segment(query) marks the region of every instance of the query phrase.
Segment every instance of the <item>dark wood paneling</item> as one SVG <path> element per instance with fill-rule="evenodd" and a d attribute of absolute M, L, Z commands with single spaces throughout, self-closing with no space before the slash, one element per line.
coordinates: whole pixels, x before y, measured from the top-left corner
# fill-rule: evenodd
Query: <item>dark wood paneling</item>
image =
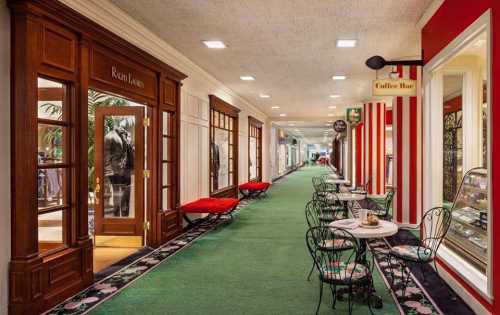
<path fill-rule="evenodd" d="M 12 13 L 12 95 L 11 100 L 12 144 L 12 247 L 9 281 L 9 309 L 11 314 L 38 314 L 89 285 L 93 281 L 92 258 L 92 243 L 88 236 L 87 125 L 87 94 L 90 81 L 93 88 L 123 96 L 148 105 L 148 115 L 152 120 L 149 161 L 153 171 L 148 198 L 147 220 L 153 222 L 151 231 L 147 231 L 149 246 L 157 246 L 180 232 L 180 220 L 176 210 L 159 216 L 160 208 L 154 196 L 159 195 L 157 164 L 160 126 L 158 111 L 161 106 L 176 114 L 175 136 L 177 141 L 179 135 L 180 82 L 186 76 L 98 25 L 57 1 L 47 0 L 9 0 L 8 5 Z M 71 208 L 67 210 L 65 236 L 66 246 L 43 256 L 38 249 L 37 190 L 37 76 L 67 83 L 66 91 L 70 109 L 68 119 L 70 134 L 67 165 L 70 169 L 68 195 L 71 200 Z M 173 179 L 175 186 L 179 187 L 178 169 L 179 151 L 179 142 L 174 141 L 176 148 L 174 170 L 176 175 Z M 117 80 L 112 77 L 113 64 L 120 73 L 126 74 Z M 41 91 L 45 98 L 51 93 L 58 98 L 57 91 Z M 128 78 L 129 73 L 145 85 L 132 81 Z M 175 204 L 178 205 L 179 191 L 175 188 Z"/>
<path fill-rule="evenodd" d="M 41 62 L 62 70 L 71 72 L 72 73 L 76 71 L 76 37 L 73 33 L 52 24 L 44 23 L 42 30 L 42 41 L 43 45 Z"/>

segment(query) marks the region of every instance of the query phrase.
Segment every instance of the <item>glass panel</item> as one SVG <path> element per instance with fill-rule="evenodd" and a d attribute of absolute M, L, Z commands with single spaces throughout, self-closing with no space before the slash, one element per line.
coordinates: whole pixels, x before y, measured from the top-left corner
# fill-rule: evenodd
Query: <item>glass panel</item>
<path fill-rule="evenodd" d="M 229 130 L 233 131 L 231 130 L 233 130 L 233 126 L 234 118 L 230 118 L 229 123 Z"/>
<path fill-rule="evenodd" d="M 57 206 L 61 206 L 66 204 L 65 190 L 66 182 L 66 170 L 62 168 L 52 168 L 48 169 L 39 169 L 37 177 L 38 193 L 38 209 Z"/>
<path fill-rule="evenodd" d="M 64 211 L 57 211 L 38 215 L 38 233 L 39 251 L 42 253 L 55 249 L 62 247 L 64 244 Z"/>
<path fill-rule="evenodd" d="M 165 160 L 169 160 L 171 159 L 170 154 L 170 148 L 169 143 L 171 143 L 171 139 L 164 137 L 163 138 L 162 144 L 163 148 L 163 152 L 162 159 Z"/>
<path fill-rule="evenodd" d="M 162 190 L 162 208 L 164 211 L 169 210 L 171 209 L 170 204 L 170 190 L 169 188 L 165 188 L 163 189 Z"/>
<path fill-rule="evenodd" d="M 133 218 L 135 209 L 134 204 L 134 193 L 135 189 L 134 185 L 135 139 L 135 133 L 134 135 L 136 121 L 134 116 L 105 116 L 104 145 L 104 150 L 103 154 L 104 162 L 104 216 L 108 218 Z"/>
<path fill-rule="evenodd" d="M 38 78 L 38 118 L 54 120 L 63 120 L 63 109 L 64 91 L 64 87 L 61 83 L 41 78 Z"/>
<path fill-rule="evenodd" d="M 215 127 L 219 127 L 219 112 L 215 111 L 214 110 L 214 115 L 213 124 Z"/>
<path fill-rule="evenodd" d="M 225 188 L 229 185 L 228 180 L 228 171 L 229 163 L 228 159 L 229 155 L 229 132 L 222 129 L 216 128 L 214 132 L 214 143 L 211 144 L 212 156 L 213 158 L 212 163 L 213 177 L 212 182 L 214 191 Z"/>
<path fill-rule="evenodd" d="M 163 112 L 163 135 L 171 135 L 170 131 L 171 129 L 170 123 L 171 121 L 171 115 L 167 112 Z"/>
<path fill-rule="evenodd" d="M 42 124 L 38 124 L 38 164 L 43 165 L 59 163 L 64 163 L 64 145 L 66 134 L 66 127 Z"/>
<path fill-rule="evenodd" d="M 249 178 L 252 179 L 258 178 L 257 177 L 257 139 L 252 137 L 250 137 L 249 158 Z"/>
<path fill-rule="evenodd" d="M 462 178 L 462 99 L 463 75 L 445 75 L 443 78 L 443 131 L 443 202 L 452 203 L 454 199 Z"/>

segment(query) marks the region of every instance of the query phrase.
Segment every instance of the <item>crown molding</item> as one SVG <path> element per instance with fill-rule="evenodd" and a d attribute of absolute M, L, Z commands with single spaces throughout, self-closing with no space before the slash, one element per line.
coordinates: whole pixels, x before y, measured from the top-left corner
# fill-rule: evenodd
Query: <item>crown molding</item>
<path fill-rule="evenodd" d="M 162 61 L 182 72 L 188 75 L 186 85 L 200 86 L 206 89 L 208 93 L 199 97 L 208 98 L 208 94 L 216 94 L 223 99 L 233 99 L 244 105 L 257 114 L 262 118 L 268 117 L 264 112 L 229 88 L 220 81 L 189 59 L 143 25 L 119 8 L 107 0 L 59 0 L 59 1 L 134 45 Z"/>
<path fill-rule="evenodd" d="M 433 0 L 427 7 L 424 11 L 416 25 L 417 25 L 418 29 L 422 30 L 423 28 L 428 22 L 440 7 L 444 2 L 446 0 Z"/>

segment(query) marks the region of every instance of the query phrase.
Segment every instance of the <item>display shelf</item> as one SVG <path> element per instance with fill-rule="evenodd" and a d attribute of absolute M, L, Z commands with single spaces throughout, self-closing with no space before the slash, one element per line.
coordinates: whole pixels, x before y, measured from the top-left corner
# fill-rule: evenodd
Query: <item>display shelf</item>
<path fill-rule="evenodd" d="M 452 220 L 449 232 L 446 237 L 446 243 L 458 254 L 466 260 L 472 263 L 484 272 L 486 269 L 488 246 L 487 232 L 488 212 L 488 191 L 487 187 L 488 181 L 488 176 L 486 168 L 475 168 L 468 171 L 464 176 L 452 207 Z"/>

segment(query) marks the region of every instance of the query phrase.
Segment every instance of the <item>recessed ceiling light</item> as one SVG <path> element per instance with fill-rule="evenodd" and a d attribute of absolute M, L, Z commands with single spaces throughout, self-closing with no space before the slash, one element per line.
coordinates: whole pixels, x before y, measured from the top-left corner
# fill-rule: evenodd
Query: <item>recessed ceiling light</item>
<path fill-rule="evenodd" d="M 270 95 L 266 94 L 260 94 L 260 96 L 259 94 L 260 98 L 270 98 Z"/>
<path fill-rule="evenodd" d="M 328 117 L 333 117 L 334 115 L 335 114 L 330 114 L 332 113 L 328 114 Z"/>
<path fill-rule="evenodd" d="M 287 114 L 285 113 L 283 113 L 278 116 L 283 117 L 287 116 Z"/>
<path fill-rule="evenodd" d="M 330 124 L 325 124 L 325 126 L 330 126 Z"/>
<path fill-rule="evenodd" d="M 292 126 L 292 127 L 296 125 L 292 123 L 288 125 L 291 126 Z"/>
<path fill-rule="evenodd" d="M 211 49 L 221 49 L 226 48 L 226 46 L 223 41 L 217 40 L 207 40 L 202 42 L 206 45 L 205 46 Z"/>
<path fill-rule="evenodd" d="M 333 123 L 333 120 L 328 120 L 329 123 Z"/>
<path fill-rule="evenodd" d="M 240 76 L 240 79 L 244 81 L 253 81 L 256 79 L 252 76 Z"/>
<path fill-rule="evenodd" d="M 351 48 L 356 47 L 357 41 L 358 40 L 352 39 L 337 39 L 336 44 L 337 47 L 342 48 Z"/>
<path fill-rule="evenodd" d="M 328 107 L 330 109 L 336 109 L 337 107 L 333 105 Z"/>
<path fill-rule="evenodd" d="M 273 106 L 270 108 L 275 110 L 280 108 L 280 106 Z"/>
<path fill-rule="evenodd" d="M 332 78 L 334 80 L 345 80 L 347 77 L 344 75 L 333 75 Z"/>
<path fill-rule="evenodd" d="M 330 98 L 339 98 L 342 96 L 338 94 L 332 94 L 331 96 L 330 94 Z"/>

